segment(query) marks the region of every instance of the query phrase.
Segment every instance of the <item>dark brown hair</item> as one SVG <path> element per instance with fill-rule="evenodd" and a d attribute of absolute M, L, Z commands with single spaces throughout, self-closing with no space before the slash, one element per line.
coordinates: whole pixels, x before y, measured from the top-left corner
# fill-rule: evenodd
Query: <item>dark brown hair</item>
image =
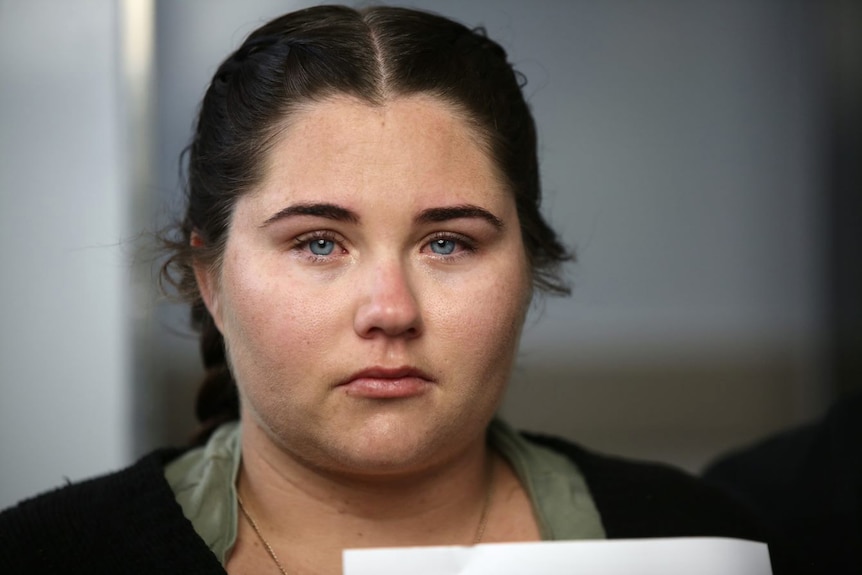
<path fill-rule="evenodd" d="M 319 6 L 283 15 L 256 30 L 217 70 L 201 104 L 193 139 L 187 150 L 187 210 L 175 236 L 165 242 L 170 256 L 162 270 L 162 278 L 191 303 L 193 326 L 199 331 L 206 377 L 195 408 L 202 427 L 197 440 L 202 442 L 219 424 L 239 417 L 239 404 L 236 386 L 227 364 L 225 344 L 201 298 L 194 276 L 193 263 L 218 269 L 235 201 L 260 181 L 266 153 L 296 107 L 338 94 L 353 96 L 372 105 L 381 105 L 391 98 L 422 93 L 440 98 L 460 113 L 485 140 L 489 154 L 515 198 L 523 239 L 536 289 L 564 295 L 570 291 L 560 273 L 562 263 L 572 258 L 539 212 L 540 190 L 535 123 L 522 94 L 518 74 L 513 70 L 502 47 L 486 37 L 483 29 L 471 30 L 458 23 L 430 13 L 394 7 L 377 7 L 358 10 L 340 6 Z M 189 244 L 193 232 L 203 240 L 203 247 Z"/>

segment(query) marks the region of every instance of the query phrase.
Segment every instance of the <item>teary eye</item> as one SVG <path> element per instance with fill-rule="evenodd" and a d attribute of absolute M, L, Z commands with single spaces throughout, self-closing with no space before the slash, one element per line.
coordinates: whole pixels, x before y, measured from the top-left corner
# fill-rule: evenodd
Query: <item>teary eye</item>
<path fill-rule="evenodd" d="M 333 251 L 335 247 L 335 242 L 331 240 L 323 238 L 320 238 L 309 241 L 308 246 L 311 253 L 315 255 L 322 256 L 330 255 Z"/>
<path fill-rule="evenodd" d="M 430 247 L 433 252 L 440 255 L 450 255 L 456 250 L 456 243 L 454 240 L 441 238 L 430 241 Z"/>

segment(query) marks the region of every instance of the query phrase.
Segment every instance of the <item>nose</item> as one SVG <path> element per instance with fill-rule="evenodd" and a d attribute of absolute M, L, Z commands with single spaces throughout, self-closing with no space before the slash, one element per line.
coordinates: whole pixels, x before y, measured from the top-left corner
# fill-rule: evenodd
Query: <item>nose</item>
<path fill-rule="evenodd" d="M 401 262 L 391 261 L 372 266 L 367 269 L 357 288 L 360 294 L 359 301 L 354 320 L 354 328 L 359 337 L 372 338 L 381 336 L 414 338 L 421 333 L 422 325 L 420 305 L 409 277 Z"/>

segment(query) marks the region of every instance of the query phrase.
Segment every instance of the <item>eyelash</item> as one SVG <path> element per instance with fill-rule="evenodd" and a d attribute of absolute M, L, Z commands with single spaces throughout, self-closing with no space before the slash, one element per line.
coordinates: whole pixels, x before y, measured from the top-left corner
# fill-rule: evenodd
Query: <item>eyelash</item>
<path fill-rule="evenodd" d="M 436 232 L 424 241 L 422 245 L 430 251 L 432 256 L 440 260 L 450 261 L 471 255 L 477 251 L 476 243 L 468 237 L 462 235 L 449 232 Z M 437 254 L 431 251 L 430 245 L 434 242 L 439 240 L 443 240 L 455 242 L 458 246 L 453 254 Z"/>
<path fill-rule="evenodd" d="M 336 253 L 336 249 L 344 253 L 343 244 L 345 240 L 339 235 L 328 230 L 317 230 L 296 237 L 292 241 L 291 250 L 295 251 L 313 263 L 329 261 Z M 430 255 L 436 259 L 444 261 L 449 261 L 469 256 L 477 251 L 476 243 L 468 237 L 450 232 L 436 232 L 422 242 L 423 251 L 431 251 Z M 311 254 L 309 247 L 313 241 L 324 240 L 333 242 L 335 246 L 332 254 L 326 255 Z M 438 254 L 433 252 L 430 247 L 432 243 L 439 240 L 451 241 L 457 244 L 456 250 L 451 254 Z"/>
<path fill-rule="evenodd" d="M 291 249 L 312 262 L 324 262 L 330 260 L 337 250 L 340 250 L 342 254 L 345 251 L 343 247 L 344 240 L 336 233 L 326 230 L 318 230 L 297 236 L 292 242 Z M 335 246 L 332 254 L 326 255 L 320 255 L 312 253 L 309 248 L 312 242 L 318 240 L 325 240 L 333 242 Z"/>

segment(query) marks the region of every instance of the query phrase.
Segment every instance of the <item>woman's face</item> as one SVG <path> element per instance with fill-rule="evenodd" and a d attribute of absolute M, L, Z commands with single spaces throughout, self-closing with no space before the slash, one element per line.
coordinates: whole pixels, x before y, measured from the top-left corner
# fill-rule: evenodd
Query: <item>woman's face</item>
<path fill-rule="evenodd" d="M 204 298 L 226 340 L 232 367 L 241 392 L 244 424 L 258 426 L 266 438 L 292 457 L 326 469 L 366 473 L 397 472 L 420 469 L 453 457 L 481 438 L 501 399 L 511 368 L 532 287 L 513 196 L 503 185 L 474 132 L 444 104 L 429 96 L 400 97 L 379 108 L 343 96 L 313 104 L 292 116 L 289 127 L 270 151 L 262 184 L 236 202 L 222 264 L 213 275 L 197 270 Z"/>

